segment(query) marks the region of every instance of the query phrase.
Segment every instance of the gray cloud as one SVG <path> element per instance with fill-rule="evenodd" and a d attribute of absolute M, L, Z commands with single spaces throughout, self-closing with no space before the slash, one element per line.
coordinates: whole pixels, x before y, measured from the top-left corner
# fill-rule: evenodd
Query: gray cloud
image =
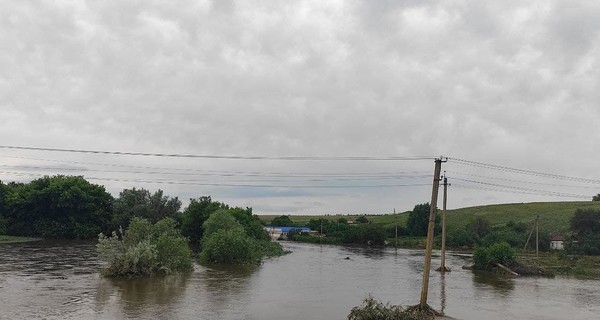
<path fill-rule="evenodd" d="M 600 121 L 599 95 L 600 5 L 586 1 L 480 2 L 456 1 L 381 1 L 310 1 L 278 2 L 264 1 L 181 1 L 176 4 L 157 1 L 50 2 L 38 4 L 9 0 L 0 4 L 0 115 L 4 121 L 0 135 L 5 144 L 109 150 L 238 155 L 367 156 L 442 155 L 587 178 L 593 169 Z M 297 208 L 297 212 L 385 210 L 395 206 L 405 211 L 417 203 L 429 201 L 427 188 L 348 190 L 322 201 L 319 192 L 302 190 L 285 198 L 260 189 L 237 193 L 223 188 L 147 185 L 149 189 L 159 187 L 183 197 L 206 194 L 221 195 L 236 203 L 265 208 Z M 41 154 L 3 151 L 4 155 L 75 158 L 85 161 L 240 171 L 291 172 L 432 171 L 432 162 L 386 163 L 379 162 L 339 163 L 196 161 L 103 157 L 93 159 L 56 154 Z M 461 200 L 453 206 L 509 201 L 558 200 L 540 196 L 461 190 Z M 104 181 L 113 193 L 131 185 Z"/>

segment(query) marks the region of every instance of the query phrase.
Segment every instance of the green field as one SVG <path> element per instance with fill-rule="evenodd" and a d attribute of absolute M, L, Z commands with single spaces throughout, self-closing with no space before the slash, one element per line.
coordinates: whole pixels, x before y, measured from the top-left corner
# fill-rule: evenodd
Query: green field
<path fill-rule="evenodd" d="M 581 202 L 547 202 L 525 203 L 491 205 L 471 207 L 451 210 L 447 210 L 447 216 L 448 230 L 453 229 L 462 228 L 471 221 L 480 216 L 486 219 L 490 222 L 491 226 L 502 225 L 509 221 L 520 222 L 530 225 L 538 214 L 540 218 L 540 229 L 550 232 L 566 233 L 569 229 L 569 220 L 577 208 L 592 208 L 600 210 L 600 202 L 596 201 L 585 201 Z M 373 223 L 386 225 L 395 223 L 396 219 L 400 225 L 404 225 L 408 216 L 408 212 L 392 215 L 394 214 L 381 215 L 367 215 L 367 218 Z M 290 219 L 297 225 L 306 225 L 310 219 L 317 219 L 321 218 L 333 220 L 336 220 L 342 217 L 348 220 L 354 220 L 359 215 L 327 215 L 323 216 L 313 215 L 290 215 Z M 268 224 L 276 215 L 264 215 L 259 217 Z"/>

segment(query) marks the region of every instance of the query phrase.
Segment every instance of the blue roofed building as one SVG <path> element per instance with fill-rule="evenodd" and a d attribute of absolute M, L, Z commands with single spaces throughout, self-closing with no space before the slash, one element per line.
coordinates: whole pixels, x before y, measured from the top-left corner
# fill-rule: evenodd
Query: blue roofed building
<path fill-rule="evenodd" d="M 289 227 L 269 226 L 265 226 L 264 228 L 269 234 L 272 240 L 287 240 L 288 235 L 291 230 L 296 230 L 300 232 L 301 233 L 308 233 L 312 230 L 311 229 L 307 227 Z"/>

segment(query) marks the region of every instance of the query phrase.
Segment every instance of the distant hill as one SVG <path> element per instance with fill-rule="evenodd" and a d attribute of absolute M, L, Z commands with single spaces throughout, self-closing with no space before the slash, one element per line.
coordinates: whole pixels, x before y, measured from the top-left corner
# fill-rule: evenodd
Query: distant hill
<path fill-rule="evenodd" d="M 540 230 L 544 230 L 548 232 L 559 232 L 563 233 L 569 231 L 569 220 L 577 208 L 592 208 L 600 210 L 600 201 L 585 201 L 583 202 L 545 202 L 523 203 L 488 205 L 462 208 L 447 211 L 447 217 L 448 229 L 453 229 L 462 228 L 471 221 L 480 216 L 486 219 L 490 222 L 491 226 L 502 225 L 510 221 L 518 222 L 522 222 L 530 225 L 538 214 L 540 218 Z M 397 220 L 399 224 L 404 225 L 408 215 L 406 212 L 395 215 L 391 214 L 383 215 L 367 215 L 367 218 L 374 223 L 387 225 L 392 224 Z M 310 219 L 318 219 L 321 217 L 332 220 L 336 220 L 342 217 L 348 220 L 354 220 L 359 215 L 329 215 L 325 216 L 313 215 L 290 215 L 291 220 L 298 225 L 306 225 Z M 268 216 L 260 216 L 262 220 L 268 223 L 276 216 L 270 215 Z"/>
<path fill-rule="evenodd" d="M 487 219 L 492 226 L 505 224 L 509 221 L 520 222 L 531 224 L 537 215 L 539 215 L 540 229 L 550 232 L 565 232 L 569 230 L 569 221 L 576 209 L 583 208 L 592 208 L 600 210 L 600 202 L 596 201 L 587 201 L 583 202 L 543 202 L 527 203 L 505 204 L 470 207 L 453 210 L 448 210 L 447 220 L 449 229 L 456 228 L 461 228 L 476 217 L 480 216 Z"/>

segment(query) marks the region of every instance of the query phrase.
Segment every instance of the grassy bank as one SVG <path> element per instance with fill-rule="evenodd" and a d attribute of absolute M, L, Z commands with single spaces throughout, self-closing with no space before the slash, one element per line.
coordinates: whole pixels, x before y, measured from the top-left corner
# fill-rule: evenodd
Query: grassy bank
<path fill-rule="evenodd" d="M 600 209 L 600 201 L 584 201 L 580 202 L 550 202 L 506 204 L 479 206 L 448 210 L 447 213 L 448 230 L 462 228 L 477 217 L 482 217 L 488 220 L 491 226 L 503 225 L 510 221 L 526 223 L 530 225 L 538 214 L 540 217 L 540 229 L 563 233 L 569 231 L 569 220 L 574 213 L 576 209 L 583 209 L 587 208 Z M 408 216 L 408 212 L 395 214 L 366 215 L 367 219 L 375 224 L 388 225 L 394 225 L 397 221 L 399 225 L 405 226 Z M 291 220 L 298 226 L 308 225 L 309 220 L 322 218 L 335 221 L 342 217 L 350 221 L 362 215 L 290 215 Z M 260 219 L 267 223 L 279 215 L 260 215 Z"/>
<path fill-rule="evenodd" d="M 448 229 L 461 228 L 476 217 L 480 216 L 488 220 L 492 227 L 498 225 L 503 225 L 510 221 L 519 222 L 530 224 L 538 214 L 540 218 L 540 229 L 547 230 L 554 232 L 564 233 L 569 230 L 569 220 L 573 215 L 576 209 L 583 209 L 587 208 L 600 209 L 600 202 L 596 201 L 587 201 L 583 202 L 551 202 L 529 203 L 508 204 L 481 206 L 464 208 L 453 210 L 448 210 Z"/>
<path fill-rule="evenodd" d="M 578 278 L 587 278 L 600 279 L 600 256 L 569 256 L 564 254 L 564 252 L 543 252 L 537 257 L 533 254 L 519 254 L 516 259 L 523 264 L 542 269 L 547 274 L 574 276 Z"/>
<path fill-rule="evenodd" d="M 39 238 L 21 237 L 4 235 L 0 235 L 0 243 L 11 243 L 24 242 L 35 241 L 42 240 Z"/>

